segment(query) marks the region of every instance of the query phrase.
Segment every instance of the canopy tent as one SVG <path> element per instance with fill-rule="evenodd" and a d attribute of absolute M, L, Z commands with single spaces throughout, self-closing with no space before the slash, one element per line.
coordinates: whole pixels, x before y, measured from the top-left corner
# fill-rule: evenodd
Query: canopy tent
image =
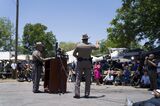
<path fill-rule="evenodd" d="M 24 55 L 22 54 L 17 56 L 17 60 L 32 60 L 32 55 Z M 12 57 L 11 60 L 14 60 L 15 58 L 16 57 Z"/>
<path fill-rule="evenodd" d="M 113 51 L 115 52 L 111 53 L 111 58 L 113 59 L 118 57 L 118 51 Z"/>
<path fill-rule="evenodd" d="M 127 49 L 125 48 L 109 48 L 109 50 L 111 58 L 112 59 L 122 58 L 124 53 Z"/>
<path fill-rule="evenodd" d="M 131 59 L 123 58 L 115 58 L 113 59 L 107 59 L 108 61 L 115 60 L 120 60 L 120 62 L 131 62 Z"/>
<path fill-rule="evenodd" d="M 72 50 L 65 53 L 67 54 L 69 58 L 67 62 L 68 64 L 74 62 L 76 62 L 77 61 L 75 57 L 73 55 L 73 51 L 75 50 Z"/>
<path fill-rule="evenodd" d="M 131 59 L 122 58 L 118 59 L 121 61 L 119 62 L 131 62 Z"/>
<path fill-rule="evenodd" d="M 67 63 L 69 64 L 70 63 L 78 61 L 77 60 L 73 55 L 74 50 L 72 50 L 65 53 L 67 54 L 69 58 Z M 94 62 L 98 61 L 103 60 L 103 57 L 99 57 L 91 56 L 92 58 L 93 63 Z"/>
<path fill-rule="evenodd" d="M 93 57 L 93 62 L 99 61 L 103 60 L 103 56 L 99 56 L 101 57 L 97 57 L 94 59 Z"/>
<path fill-rule="evenodd" d="M 14 54 L 14 52 L 0 52 L 0 60 L 10 60 L 11 58 Z"/>

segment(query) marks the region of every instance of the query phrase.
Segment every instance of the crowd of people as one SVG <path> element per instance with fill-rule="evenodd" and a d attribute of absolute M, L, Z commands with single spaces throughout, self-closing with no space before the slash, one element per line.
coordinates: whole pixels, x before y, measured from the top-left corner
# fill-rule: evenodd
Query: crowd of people
<path fill-rule="evenodd" d="M 98 85 L 115 85 L 115 86 L 119 85 L 132 86 L 144 88 L 148 88 L 150 90 L 160 89 L 160 62 L 158 58 L 156 59 L 154 55 L 153 54 L 149 54 L 151 55 L 145 57 L 144 61 L 136 59 L 137 60 L 133 60 L 126 62 L 122 62 L 119 60 L 110 60 L 112 59 L 99 61 L 93 63 L 92 78 L 92 82 L 94 82 Z M 70 71 L 69 81 L 75 81 L 75 73 L 73 70 L 75 70 L 76 64 L 74 63 L 73 62 L 70 66 L 71 73 Z M 82 75 L 82 79 L 83 81 L 83 77 Z"/>
<path fill-rule="evenodd" d="M 14 61 L 10 60 L 11 61 L 7 60 L 2 60 L 4 61 L 0 61 L 0 78 L 4 79 L 8 78 L 12 78 L 14 79 L 18 78 L 18 81 L 31 81 L 31 74 L 32 66 L 30 62 L 24 61 L 18 61 L 17 65 Z"/>
<path fill-rule="evenodd" d="M 143 59 L 137 59 L 126 62 L 122 62 L 119 60 L 114 60 L 108 59 L 94 62 L 93 61 L 91 70 L 92 75 L 91 80 L 97 84 L 95 85 L 112 85 L 119 86 L 117 85 L 130 86 L 134 86 L 144 88 L 148 88 L 148 90 L 150 90 L 154 92 L 158 89 L 160 89 L 160 63 L 159 59 L 154 56 L 154 54 L 150 54 Z M 26 61 L 19 61 L 17 64 L 13 61 L 0 61 L 0 78 L 14 78 L 12 79 L 18 78 L 19 81 L 29 81 L 33 80 L 32 75 L 33 74 L 32 69 L 33 64 L 31 64 Z M 69 65 L 69 75 L 69 81 L 73 81 L 76 82 L 76 73 L 75 71 L 77 67 L 76 63 L 73 62 L 73 63 Z M 83 77 L 83 75 L 85 71 L 84 71 L 81 76 L 82 79 L 80 80 L 86 80 L 84 75 Z M 91 77 L 86 77 L 89 78 Z"/>
<path fill-rule="evenodd" d="M 123 85 L 127 85 L 138 86 L 144 88 L 149 88 L 149 90 L 153 90 L 159 88 L 160 88 L 160 63 L 158 59 L 155 59 L 155 56 L 152 54 L 150 54 L 148 58 L 148 55 L 142 63 L 141 60 L 133 60 L 129 62 L 120 62 L 119 60 L 113 61 L 114 60 L 107 61 L 95 62 L 93 65 L 93 74 L 97 85 L 99 85 L 101 83 L 106 84 Z"/>
<path fill-rule="evenodd" d="M 156 59 L 153 54 L 150 54 L 148 58 L 147 55 L 145 59 L 143 62 L 140 62 L 140 60 L 133 60 L 129 62 L 122 62 L 119 60 L 104 60 L 96 62 L 93 63 L 92 74 L 92 82 L 94 82 L 98 85 L 103 85 L 101 84 L 108 85 L 125 85 L 138 86 L 144 88 L 149 88 L 149 90 L 160 89 L 160 63 L 159 59 Z M 19 81 L 31 81 L 31 75 L 32 65 L 27 63 L 26 61 L 21 61 L 17 63 L 17 65 L 13 62 L 15 61 L 0 61 L 0 77 L 4 79 L 7 78 L 13 78 L 16 76 L 18 77 Z M 69 72 L 69 81 L 75 81 L 75 72 L 76 64 L 74 63 L 72 63 L 69 70 L 73 70 Z M 17 75 L 13 75 L 15 74 L 15 69 L 17 73 Z M 82 80 L 84 80 L 83 74 L 82 76 Z"/>

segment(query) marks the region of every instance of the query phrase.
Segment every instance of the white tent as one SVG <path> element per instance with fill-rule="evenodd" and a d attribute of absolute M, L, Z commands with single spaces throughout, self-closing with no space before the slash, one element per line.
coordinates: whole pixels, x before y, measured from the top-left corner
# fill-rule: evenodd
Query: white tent
<path fill-rule="evenodd" d="M 118 59 L 121 61 L 119 62 L 130 62 L 132 60 L 130 59 L 122 58 Z"/>
<path fill-rule="evenodd" d="M 99 56 L 101 57 L 97 57 L 94 59 L 93 57 L 93 62 L 99 61 L 103 60 L 103 56 Z"/>
<path fill-rule="evenodd" d="M 26 55 L 20 54 L 22 55 L 18 55 L 17 58 L 19 60 L 32 60 L 32 55 Z M 11 60 L 14 60 L 15 58 L 16 57 L 12 57 Z"/>
<path fill-rule="evenodd" d="M 118 53 L 119 55 L 118 51 L 113 51 L 115 52 L 111 53 L 111 57 L 112 59 L 117 58 L 118 58 Z"/>
<path fill-rule="evenodd" d="M 13 54 L 14 56 L 14 52 L 0 52 L 0 60 L 10 60 L 12 56 Z"/>
<path fill-rule="evenodd" d="M 68 63 L 76 62 L 77 61 L 75 57 L 73 55 L 73 51 L 75 50 L 72 50 L 65 53 L 67 54 L 69 58 L 67 63 L 70 64 Z"/>
<path fill-rule="evenodd" d="M 92 59 L 93 62 L 97 61 L 97 57 L 93 56 L 92 57 L 91 55 Z"/>
<path fill-rule="evenodd" d="M 112 59 L 122 58 L 123 56 L 123 54 L 122 56 L 123 52 L 127 50 L 126 48 L 109 48 L 109 50 L 111 58 Z"/>
<path fill-rule="evenodd" d="M 68 55 L 69 59 L 67 63 L 69 64 L 70 63 L 78 61 L 77 60 L 73 55 L 73 51 L 75 50 L 72 50 L 65 53 Z M 94 62 L 98 61 L 103 60 L 103 57 L 99 57 L 91 56 L 92 58 L 93 63 Z"/>

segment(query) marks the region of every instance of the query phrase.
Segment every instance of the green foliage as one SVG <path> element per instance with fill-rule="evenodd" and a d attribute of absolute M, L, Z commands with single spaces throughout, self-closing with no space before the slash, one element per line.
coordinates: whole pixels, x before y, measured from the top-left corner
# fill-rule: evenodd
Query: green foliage
<path fill-rule="evenodd" d="M 33 51 L 35 43 L 40 41 L 41 42 L 45 45 L 45 57 L 53 56 L 55 55 L 55 51 L 54 47 L 56 46 L 54 46 L 56 42 L 56 40 L 55 36 L 51 31 L 49 32 L 45 31 L 47 30 L 47 27 L 46 26 L 39 23 L 35 23 L 37 24 L 26 24 L 24 28 L 23 37 L 22 35 L 23 39 L 23 53 L 26 54 L 31 54 Z"/>
<path fill-rule="evenodd" d="M 14 30 L 13 25 L 10 20 L 5 17 L 1 18 L 0 19 L 0 48 L 2 48 L 2 50 L 7 51 L 11 50 L 12 49 L 14 48 L 10 46 L 14 45 L 13 44 L 12 39 Z"/>
<path fill-rule="evenodd" d="M 99 51 L 100 49 L 101 54 L 105 54 L 109 52 L 108 51 L 106 40 L 104 40 L 104 39 L 100 41 L 100 46 Z"/>
<path fill-rule="evenodd" d="M 98 56 L 102 55 L 100 51 L 100 49 L 96 49 L 98 50 L 93 50 L 92 55 L 94 56 Z"/>
<path fill-rule="evenodd" d="M 75 48 L 77 44 L 72 42 L 60 42 L 59 46 L 62 50 L 66 52 L 71 50 L 75 49 Z"/>
<path fill-rule="evenodd" d="M 92 55 L 97 56 L 99 56 L 104 55 L 109 53 L 107 45 L 106 40 L 105 41 L 104 39 L 100 41 L 100 48 L 98 50 L 94 50 L 92 54 Z"/>
<path fill-rule="evenodd" d="M 118 9 L 117 8 L 117 13 L 116 17 L 112 20 L 111 25 L 111 27 L 107 29 L 108 35 L 107 44 L 110 44 L 107 46 L 116 47 L 121 47 L 132 48 L 136 48 L 140 46 L 138 43 L 139 42 L 144 39 L 149 39 L 148 43 L 147 41 L 146 43 L 150 45 L 149 48 L 152 47 L 150 48 L 154 47 L 155 41 L 160 41 L 160 13 L 159 15 L 160 7 L 160 1 L 158 0 L 122 0 L 122 7 Z"/>

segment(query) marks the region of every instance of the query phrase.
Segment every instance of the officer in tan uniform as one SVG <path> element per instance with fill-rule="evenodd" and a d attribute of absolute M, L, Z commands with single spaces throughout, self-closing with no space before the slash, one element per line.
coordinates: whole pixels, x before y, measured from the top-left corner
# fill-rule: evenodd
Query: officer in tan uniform
<path fill-rule="evenodd" d="M 82 35 L 82 43 L 78 44 L 73 53 L 73 56 L 77 58 L 76 76 L 75 92 L 75 94 L 74 98 L 80 98 L 80 85 L 82 73 L 84 72 L 85 76 L 85 97 L 88 98 L 90 94 L 90 90 L 91 78 L 91 72 L 92 64 L 92 60 L 91 56 L 92 50 L 97 49 L 99 48 L 99 44 L 97 41 L 96 45 L 92 45 L 91 43 L 88 43 L 88 40 L 89 38 L 87 34 L 83 34 L 85 35 Z"/>
<path fill-rule="evenodd" d="M 44 49 L 44 44 L 43 46 L 42 42 L 37 42 L 35 46 L 36 50 L 35 51 L 34 50 L 32 54 L 33 62 L 33 71 L 32 75 L 33 85 L 33 93 L 39 93 L 42 91 L 39 91 L 39 84 L 41 76 L 41 75 L 43 68 L 43 62 L 49 59 L 52 59 L 52 57 L 48 58 L 43 58 L 43 57 L 42 53 Z"/>
<path fill-rule="evenodd" d="M 39 89 L 39 84 L 41 76 L 41 75 L 43 68 L 43 64 L 44 58 L 42 56 L 42 52 L 44 47 L 42 43 L 43 42 L 37 42 L 35 46 L 36 50 L 35 51 L 34 50 L 32 54 L 33 62 L 33 71 L 32 75 L 33 85 L 33 93 L 39 93 L 40 92 Z"/>

